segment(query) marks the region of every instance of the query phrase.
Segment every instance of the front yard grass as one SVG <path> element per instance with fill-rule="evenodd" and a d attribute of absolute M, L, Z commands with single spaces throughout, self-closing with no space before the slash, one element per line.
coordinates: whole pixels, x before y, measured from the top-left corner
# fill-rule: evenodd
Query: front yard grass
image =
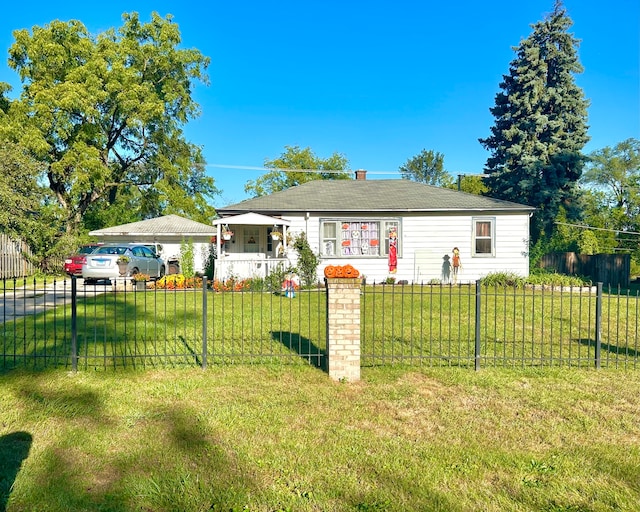
<path fill-rule="evenodd" d="M 640 371 L 571 369 L 521 370 L 489 369 L 478 372 L 453 368 L 364 368 L 360 383 L 335 383 L 323 371 L 307 366 L 237 365 L 165 370 L 66 373 L 61 371 L 30 373 L 20 370 L 0 375 L 0 510 L 56 512 L 79 511 L 358 511 L 636 511 L 640 501 Z"/>

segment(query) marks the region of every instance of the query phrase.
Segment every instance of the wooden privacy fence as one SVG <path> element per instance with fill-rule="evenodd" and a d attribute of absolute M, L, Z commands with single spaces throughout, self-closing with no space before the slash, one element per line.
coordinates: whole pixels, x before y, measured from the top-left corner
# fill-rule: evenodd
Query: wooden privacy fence
<path fill-rule="evenodd" d="M 30 250 L 24 242 L 14 240 L 4 233 L 0 233 L 0 278 L 11 278 L 31 275 L 35 272 L 35 268 L 28 258 L 31 254 Z"/>
<path fill-rule="evenodd" d="M 595 255 L 577 254 L 573 252 L 551 253 L 543 256 L 540 263 L 541 268 L 550 269 L 562 274 L 586 276 L 594 282 L 601 282 L 608 286 L 628 288 L 630 281 L 630 254 L 599 254 Z"/>

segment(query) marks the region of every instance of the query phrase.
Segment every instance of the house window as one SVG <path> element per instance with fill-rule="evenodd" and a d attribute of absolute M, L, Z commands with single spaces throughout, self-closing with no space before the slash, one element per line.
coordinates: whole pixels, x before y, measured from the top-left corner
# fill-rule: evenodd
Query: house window
<path fill-rule="evenodd" d="M 274 244 L 271 236 L 271 232 L 276 228 L 270 227 L 268 228 L 267 229 L 267 252 L 270 253 L 272 252 L 274 248 Z"/>
<path fill-rule="evenodd" d="M 495 256 L 495 218 L 473 218 L 473 256 L 486 257 Z"/>
<path fill-rule="evenodd" d="M 243 234 L 243 249 L 245 253 L 255 253 L 259 252 L 259 228 L 255 226 L 245 227 Z"/>
<path fill-rule="evenodd" d="M 374 219 L 364 220 L 342 219 L 321 219 L 321 226 L 320 230 L 321 236 L 320 244 L 322 257 L 386 257 L 388 253 L 390 231 L 394 229 L 398 235 L 398 255 L 400 255 L 400 245 L 401 236 L 399 219 Z"/>

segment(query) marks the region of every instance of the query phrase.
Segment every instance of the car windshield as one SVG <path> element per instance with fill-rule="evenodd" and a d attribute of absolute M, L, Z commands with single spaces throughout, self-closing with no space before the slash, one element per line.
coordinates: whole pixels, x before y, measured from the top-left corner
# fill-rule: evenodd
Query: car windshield
<path fill-rule="evenodd" d="M 124 254 L 127 250 L 127 248 L 125 247 L 113 247 L 103 246 L 98 249 L 98 250 L 94 252 L 97 254 L 105 254 L 120 255 Z"/>
<path fill-rule="evenodd" d="M 89 254 L 95 251 L 97 247 L 95 246 L 83 246 L 78 250 L 78 254 Z"/>

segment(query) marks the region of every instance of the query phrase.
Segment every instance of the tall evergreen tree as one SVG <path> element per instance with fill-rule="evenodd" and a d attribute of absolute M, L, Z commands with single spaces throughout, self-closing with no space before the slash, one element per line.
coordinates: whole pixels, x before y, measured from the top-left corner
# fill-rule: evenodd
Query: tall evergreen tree
<path fill-rule="evenodd" d="M 490 136 L 479 141 L 491 154 L 486 163 L 485 173 L 490 175 L 486 181 L 491 196 L 537 207 L 531 232 L 533 243 L 543 236 L 550 236 L 553 231 L 553 222 L 562 205 L 570 218 L 575 217 L 578 191 L 577 182 L 581 175 L 585 160 L 581 152 L 588 139 L 587 112 L 588 102 L 575 82 L 575 75 L 583 71 L 577 53 L 579 41 L 567 31 L 573 24 L 561 1 L 556 1 L 553 12 L 532 26 L 533 32 L 515 48 L 516 56 L 510 64 L 509 74 L 505 75 L 491 112 L 496 120 Z"/>

